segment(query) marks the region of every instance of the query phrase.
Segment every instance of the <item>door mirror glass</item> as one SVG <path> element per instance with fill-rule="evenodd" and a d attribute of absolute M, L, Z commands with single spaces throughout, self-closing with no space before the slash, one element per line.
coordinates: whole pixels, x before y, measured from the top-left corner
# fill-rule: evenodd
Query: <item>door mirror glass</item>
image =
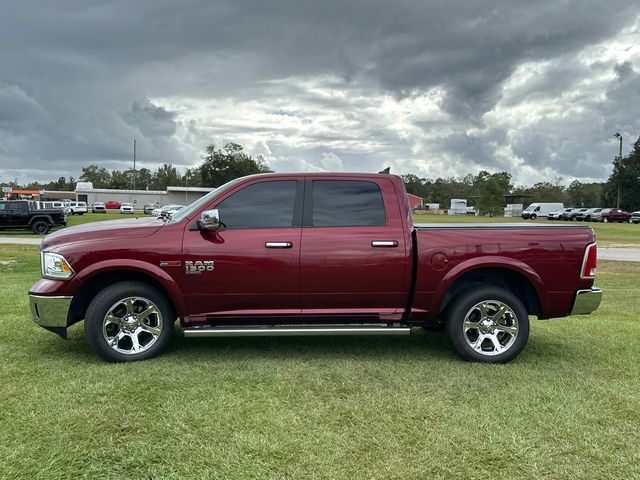
<path fill-rule="evenodd" d="M 200 230 L 211 231 L 215 231 L 219 229 L 221 224 L 218 209 L 214 209 L 210 210 L 207 210 L 201 213 L 201 216 L 199 222 L 199 226 Z"/>

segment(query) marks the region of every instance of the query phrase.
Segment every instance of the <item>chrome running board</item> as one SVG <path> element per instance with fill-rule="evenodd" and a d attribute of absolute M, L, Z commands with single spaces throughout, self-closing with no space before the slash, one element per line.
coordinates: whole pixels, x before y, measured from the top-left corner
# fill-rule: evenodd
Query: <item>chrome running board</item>
<path fill-rule="evenodd" d="M 246 328 L 236 327 L 193 327 L 183 329 L 185 337 L 228 337 L 251 336 L 323 336 L 356 335 L 409 335 L 411 330 L 410 327 L 362 327 L 355 326 L 345 327 L 295 327 L 267 326 L 265 327 Z"/>

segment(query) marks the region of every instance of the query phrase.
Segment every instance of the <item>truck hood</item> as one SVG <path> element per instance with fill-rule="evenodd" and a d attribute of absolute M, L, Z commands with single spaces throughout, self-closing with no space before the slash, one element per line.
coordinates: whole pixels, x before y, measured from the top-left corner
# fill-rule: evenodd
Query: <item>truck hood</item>
<path fill-rule="evenodd" d="M 131 237 L 146 237 L 153 234 L 162 227 L 165 223 L 157 218 L 145 217 L 143 218 L 137 218 L 96 222 L 79 225 L 72 227 L 65 228 L 47 236 L 42 243 L 41 249 L 46 250 L 58 245 L 72 243 L 104 239 Z"/>

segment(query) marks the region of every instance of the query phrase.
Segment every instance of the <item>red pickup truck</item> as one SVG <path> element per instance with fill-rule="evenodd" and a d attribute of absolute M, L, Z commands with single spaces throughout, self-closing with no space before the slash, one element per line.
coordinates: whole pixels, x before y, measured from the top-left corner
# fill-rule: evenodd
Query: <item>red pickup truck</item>
<path fill-rule="evenodd" d="M 98 355 L 109 361 L 141 360 L 157 355 L 166 347 L 177 317 L 185 337 L 291 335 L 376 335 L 409 334 L 412 327 L 444 327 L 455 350 L 466 360 L 506 363 L 522 352 L 529 335 L 529 314 L 542 319 L 593 312 L 601 302 L 602 290 L 593 287 L 596 270 L 596 244 L 592 228 L 583 225 L 515 224 L 438 224 L 414 225 L 402 179 L 391 174 L 264 174 L 240 178 L 225 184 L 169 218 L 137 218 L 87 224 L 65 229 L 46 237 L 41 247 L 42 277 L 28 292 L 34 322 L 66 338 L 67 327 L 84 319 L 85 338 Z"/>

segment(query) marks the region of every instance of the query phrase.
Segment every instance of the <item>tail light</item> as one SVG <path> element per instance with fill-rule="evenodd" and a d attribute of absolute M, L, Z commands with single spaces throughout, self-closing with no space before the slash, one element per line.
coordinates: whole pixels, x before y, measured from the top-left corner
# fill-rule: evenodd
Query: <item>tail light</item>
<path fill-rule="evenodd" d="M 582 264 L 581 273 L 581 279 L 594 279 L 596 275 L 597 259 L 597 247 L 596 243 L 592 243 L 586 247 Z"/>

